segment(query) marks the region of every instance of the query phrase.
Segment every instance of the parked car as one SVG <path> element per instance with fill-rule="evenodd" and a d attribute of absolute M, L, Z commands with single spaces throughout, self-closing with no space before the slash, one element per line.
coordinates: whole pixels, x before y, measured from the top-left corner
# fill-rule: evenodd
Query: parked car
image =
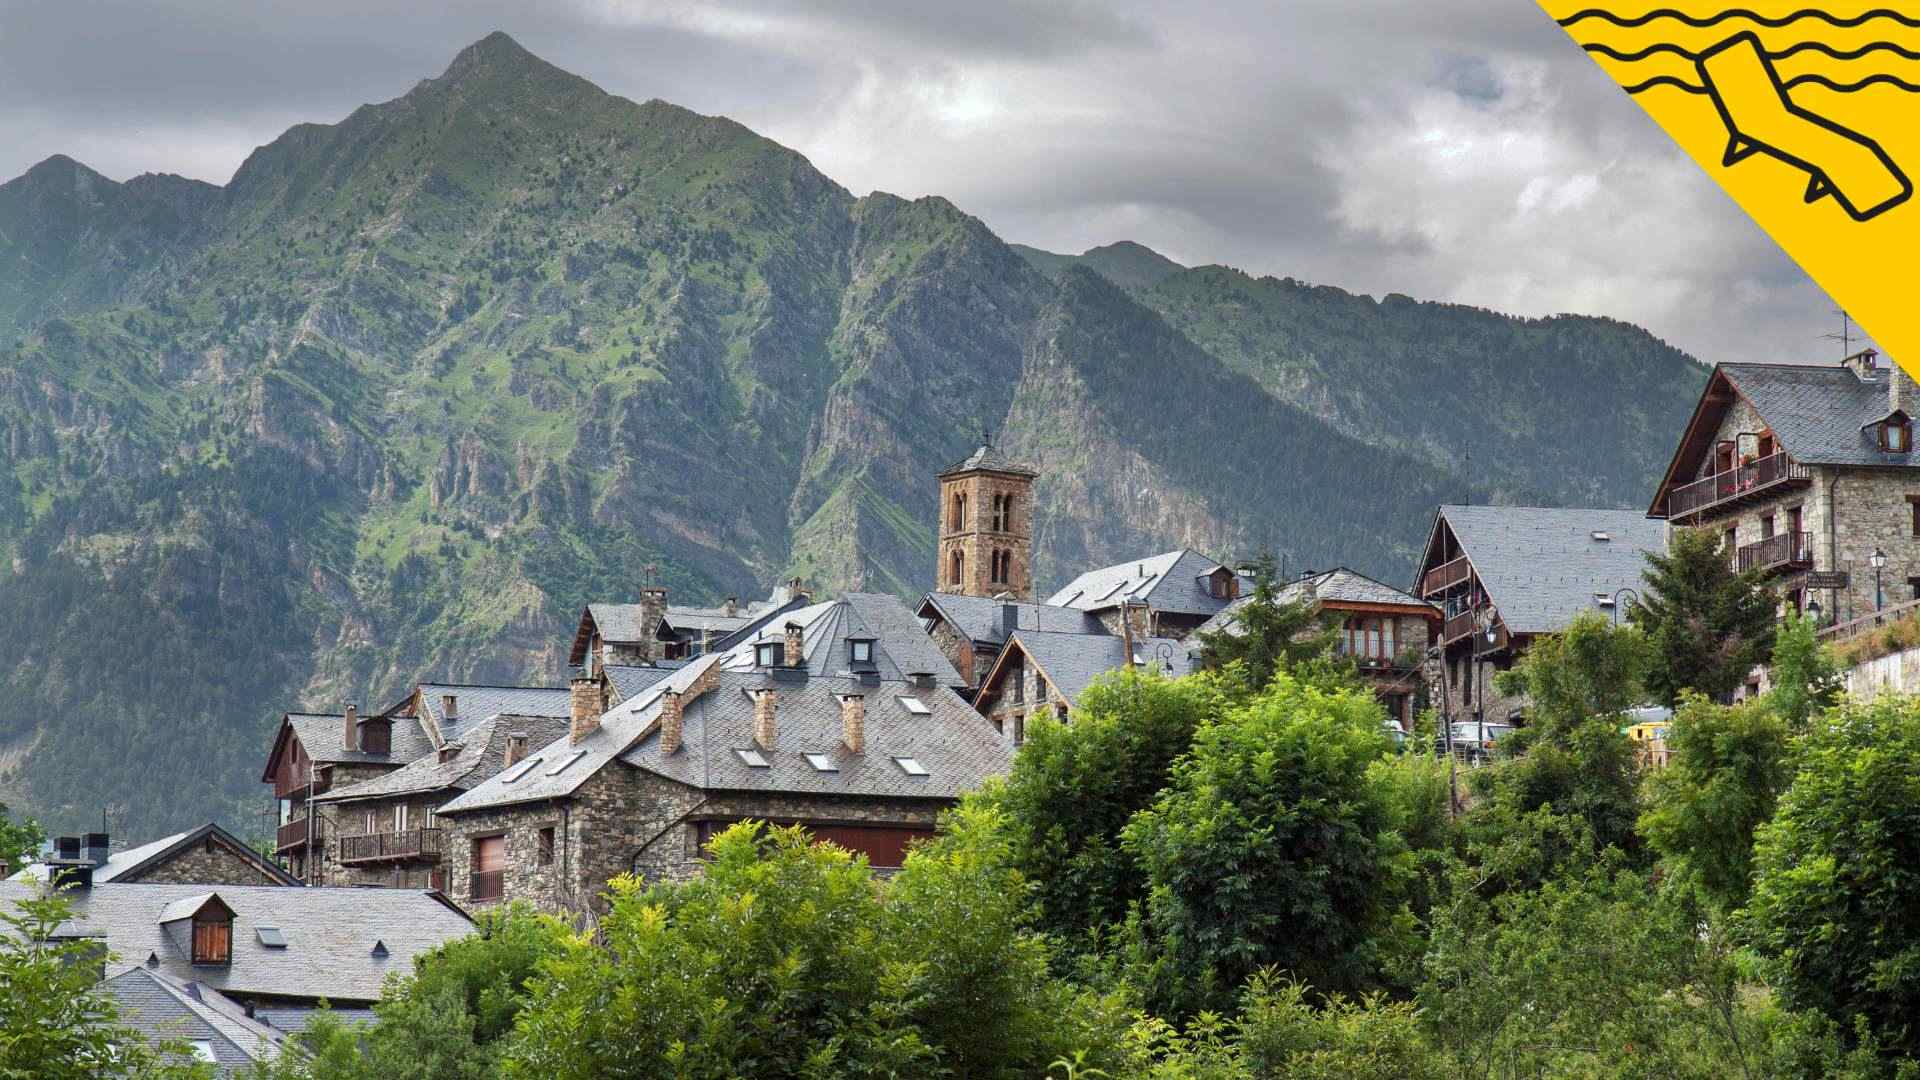
<path fill-rule="evenodd" d="M 1468 721 L 1457 721 L 1452 723 L 1452 748 L 1455 754 L 1474 760 L 1483 759 L 1490 756 L 1499 742 L 1515 731 L 1514 725 L 1503 723 Z M 1447 750 L 1446 740 L 1443 735 L 1437 742 L 1437 750 L 1443 753 Z"/>

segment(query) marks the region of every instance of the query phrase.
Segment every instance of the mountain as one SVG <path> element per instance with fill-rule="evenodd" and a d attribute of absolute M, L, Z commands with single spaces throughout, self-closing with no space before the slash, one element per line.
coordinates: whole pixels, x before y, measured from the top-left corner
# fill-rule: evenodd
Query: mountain
<path fill-rule="evenodd" d="M 1186 544 L 1233 558 L 1271 547 L 1296 567 L 1344 564 L 1403 579 L 1435 503 L 1463 491 L 1457 448 L 1474 445 L 1474 488 L 1540 496 L 1575 487 L 1535 462 L 1534 444 L 1590 431 L 1591 399 L 1562 394 L 1550 366 L 1631 363 L 1651 381 L 1616 402 L 1665 445 L 1705 373 L 1642 333 L 1600 321 L 1568 320 L 1548 335 L 1483 312 L 1346 298 L 1381 313 L 1340 340 L 1398 334 L 1374 365 L 1299 360 L 1290 332 L 1310 317 L 1267 296 L 1265 279 L 1237 300 L 1189 283 L 1198 274 L 1131 243 L 1068 258 L 1015 249 L 945 199 L 850 194 L 797 154 L 728 120 L 611 96 L 493 34 L 406 94 L 328 125 L 300 125 L 253 153 L 224 188 L 159 176 L 116 183 L 60 158 L 0 187 L 0 555 L 10 577 L 0 595 L 0 797 L 64 828 L 98 821 L 104 800 L 136 837 L 219 817 L 246 831 L 264 831 L 261 763 L 277 714 L 291 708 L 385 707 L 415 680 L 559 680 L 564 636 L 587 599 L 624 599 L 652 580 L 688 603 L 749 594 L 796 573 L 822 588 L 920 592 L 933 575 L 935 474 L 991 431 L 1000 447 L 1040 467 L 1037 568 L 1043 588 L 1088 565 Z M 1541 367 L 1536 379 L 1478 378 L 1480 428 L 1422 417 L 1417 393 L 1433 356 L 1457 374 Z M 1625 450 L 1591 446 L 1593 501 L 1635 504 L 1654 480 Z"/>

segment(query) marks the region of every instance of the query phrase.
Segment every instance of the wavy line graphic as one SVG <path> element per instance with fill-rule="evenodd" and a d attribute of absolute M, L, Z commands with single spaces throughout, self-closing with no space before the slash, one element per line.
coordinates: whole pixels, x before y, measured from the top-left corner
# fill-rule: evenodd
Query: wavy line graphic
<path fill-rule="evenodd" d="M 1745 19 L 1767 28 L 1780 28 L 1801 20 L 1818 20 L 1838 28 L 1855 28 L 1878 19 L 1890 20 L 1913 29 L 1920 29 L 1920 19 L 1892 9 L 1874 9 L 1852 17 L 1843 17 L 1818 9 L 1803 9 L 1778 17 L 1768 17 L 1749 9 L 1733 9 L 1705 17 L 1695 16 L 1673 8 L 1656 9 L 1639 16 L 1625 17 L 1603 9 L 1589 7 L 1557 21 L 1564 28 L 1589 19 L 1597 19 L 1624 28 L 1639 28 L 1661 19 L 1671 19 L 1695 28 L 1704 28 L 1735 19 Z"/>
<path fill-rule="evenodd" d="M 1818 52 L 1836 60 L 1848 61 L 1860 59 L 1874 53 L 1891 53 L 1908 60 L 1920 60 L 1920 51 L 1911 50 L 1897 44 L 1885 42 L 1873 43 L 1854 50 L 1840 50 L 1821 42 L 1802 42 L 1781 50 L 1765 51 L 1763 55 L 1773 60 L 1787 59 L 1806 52 Z M 1637 62 L 1646 60 L 1656 55 L 1669 54 L 1691 61 L 1698 61 L 1705 50 L 1689 50 L 1674 44 L 1656 44 L 1637 51 L 1627 52 L 1602 43 L 1592 43 L 1581 46 L 1588 52 L 1623 62 Z"/>
<path fill-rule="evenodd" d="M 1920 93 L 1920 84 L 1911 83 L 1891 75 L 1877 74 L 1852 83 L 1840 83 L 1821 75 L 1805 74 L 1786 81 L 1782 84 L 1789 91 L 1803 85 L 1818 85 L 1837 92 L 1852 92 L 1874 85 L 1891 85 L 1908 92 Z M 1705 86 L 1688 82 L 1676 76 L 1658 76 L 1624 88 L 1628 94 L 1635 95 L 1659 87 L 1670 87 L 1692 94 L 1704 95 L 1710 92 Z"/>

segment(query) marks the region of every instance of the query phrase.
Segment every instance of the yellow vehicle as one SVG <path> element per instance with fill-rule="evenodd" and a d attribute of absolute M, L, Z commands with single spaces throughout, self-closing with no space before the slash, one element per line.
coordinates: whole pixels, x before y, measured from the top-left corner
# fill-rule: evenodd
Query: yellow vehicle
<path fill-rule="evenodd" d="M 1637 758 L 1643 767 L 1658 768 L 1668 764 L 1670 757 L 1667 741 L 1671 725 L 1670 721 L 1664 719 L 1633 724 L 1624 729 L 1633 746 Z"/>
<path fill-rule="evenodd" d="M 1667 739 L 1671 724 L 1667 721 L 1635 723 L 1626 728 L 1626 733 L 1631 740 L 1637 743 L 1656 743 L 1663 747 Z"/>

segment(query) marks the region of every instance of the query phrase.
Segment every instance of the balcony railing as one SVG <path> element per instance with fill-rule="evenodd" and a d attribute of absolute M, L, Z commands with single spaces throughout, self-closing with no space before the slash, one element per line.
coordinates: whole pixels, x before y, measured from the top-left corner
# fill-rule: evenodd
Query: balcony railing
<path fill-rule="evenodd" d="M 1812 561 L 1811 534 L 1804 532 L 1786 532 L 1738 548 L 1735 564 L 1737 572 L 1768 571 L 1785 568 L 1791 569 L 1809 567 Z"/>
<path fill-rule="evenodd" d="M 1421 593 L 1422 597 L 1434 595 L 1470 579 L 1472 575 L 1472 567 L 1467 557 L 1461 556 L 1429 571 L 1423 577 L 1421 583 Z"/>
<path fill-rule="evenodd" d="M 1443 623 L 1441 638 L 1442 644 L 1448 644 L 1474 633 L 1479 615 L 1479 610 L 1475 608 L 1467 608 L 1449 617 Z"/>
<path fill-rule="evenodd" d="M 304 846 L 308 837 L 308 819 L 304 811 L 299 816 L 278 827 L 276 837 L 276 851 L 283 851 Z"/>
<path fill-rule="evenodd" d="M 502 898 L 504 889 L 504 869 L 491 871 L 479 871 L 471 873 L 469 899 L 474 902 L 496 901 Z"/>
<path fill-rule="evenodd" d="M 436 860 L 442 853 L 442 830 L 438 828 L 422 828 L 402 831 L 340 836 L 340 859 L 344 864 L 398 860 Z"/>
<path fill-rule="evenodd" d="M 1810 481 L 1810 473 L 1807 467 L 1791 460 L 1784 451 L 1750 463 L 1677 487 L 1668 495 L 1667 512 L 1669 520 L 1676 523 L 1714 508 L 1741 502 L 1783 485 Z"/>

